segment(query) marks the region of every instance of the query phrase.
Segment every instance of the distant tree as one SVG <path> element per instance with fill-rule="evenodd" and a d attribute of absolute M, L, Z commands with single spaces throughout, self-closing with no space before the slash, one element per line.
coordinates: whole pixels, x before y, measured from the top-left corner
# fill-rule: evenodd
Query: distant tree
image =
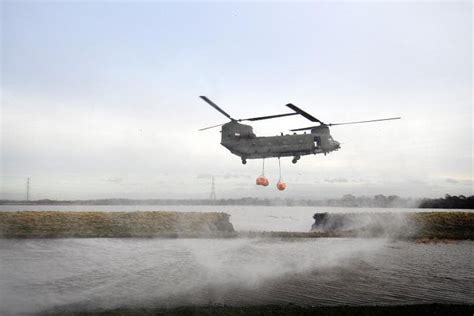
<path fill-rule="evenodd" d="M 455 209 L 474 209 L 474 196 L 467 197 L 463 195 L 457 196 L 453 196 L 446 194 L 444 198 L 436 199 L 423 199 L 420 204 L 418 208 L 434 208 Z"/>

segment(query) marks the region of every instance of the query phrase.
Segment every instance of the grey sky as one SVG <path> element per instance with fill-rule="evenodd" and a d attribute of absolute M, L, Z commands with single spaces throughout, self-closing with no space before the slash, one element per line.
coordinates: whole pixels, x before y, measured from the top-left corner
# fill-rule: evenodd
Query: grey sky
<path fill-rule="evenodd" d="M 439 196 L 445 194 L 473 194 L 472 95 L 472 2 L 394 2 L 234 3 L 18 2 L 3 1 L 1 5 L 2 49 L 1 198 L 24 198 L 26 176 L 32 176 L 32 197 L 61 199 L 115 197 L 142 198 L 207 198 L 210 188 L 209 174 L 216 175 L 218 197 L 263 196 L 324 198 L 346 194 L 398 194 L 404 196 Z M 289 190 L 282 193 L 273 188 L 278 176 L 276 159 L 267 162 L 267 173 L 272 184 L 266 188 L 255 187 L 255 179 L 260 173 L 261 161 L 253 160 L 244 166 L 220 144 L 219 130 L 197 132 L 198 128 L 225 122 L 225 118 L 199 99 L 198 95 L 207 95 L 236 118 L 285 112 L 284 104 L 292 102 L 325 121 L 331 122 L 402 116 L 400 121 L 331 128 L 332 136 L 342 143 L 342 150 L 325 156 L 305 156 L 294 166 L 289 159 L 282 160 L 284 180 L 289 183 Z M 302 116 L 254 123 L 256 134 L 272 135 L 309 124 Z"/>

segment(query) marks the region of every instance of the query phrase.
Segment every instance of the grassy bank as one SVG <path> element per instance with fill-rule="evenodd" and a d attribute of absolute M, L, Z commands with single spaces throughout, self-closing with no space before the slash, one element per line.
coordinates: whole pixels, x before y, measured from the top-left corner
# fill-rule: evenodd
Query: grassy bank
<path fill-rule="evenodd" d="M 229 215 L 224 213 L 170 212 L 69 212 L 43 211 L 37 212 L 25 211 L 23 212 L 0 212 L 0 236 L 6 238 L 54 238 L 77 237 L 185 237 L 218 236 L 222 234 L 230 234 L 234 232 L 233 227 L 229 220 Z"/>
<path fill-rule="evenodd" d="M 474 212 L 417 212 L 415 213 L 324 213 L 320 213 L 315 215 L 316 222 L 313 226 L 312 234 L 328 235 L 326 237 L 390 237 L 400 239 L 409 239 L 440 240 L 444 239 L 453 240 L 474 240 Z"/>
<path fill-rule="evenodd" d="M 345 315 L 391 315 L 395 316 L 406 315 L 428 315 L 432 316 L 449 315 L 472 315 L 474 311 L 474 305 L 468 305 L 434 304 L 410 305 L 378 306 L 301 306 L 290 304 L 286 305 L 266 305 L 244 306 L 240 307 L 236 306 L 201 306 L 179 307 L 170 309 L 160 308 L 120 308 L 107 310 L 93 311 L 87 311 L 61 310 L 43 313 L 39 315 L 49 316 L 58 315 L 79 315 L 83 316 L 90 315 L 168 315 L 172 316 L 187 315 L 220 315 L 224 316 L 243 315 L 320 315 L 328 316 Z"/>
<path fill-rule="evenodd" d="M 412 237 L 417 238 L 446 239 L 467 239 L 474 240 L 474 212 L 429 212 L 425 213 L 417 213 L 409 214 L 409 218 L 418 229 L 414 233 Z"/>
<path fill-rule="evenodd" d="M 139 212 L 26 212 L 0 212 L 0 238 L 54 238 L 77 237 L 141 237 L 192 238 L 207 237 L 232 238 L 236 237 L 249 238 L 313 238 L 336 237 L 387 237 L 398 239 L 418 240 L 424 242 L 450 240 L 474 240 L 474 212 L 437 212 L 415 213 L 326 213 L 324 220 L 319 221 L 312 232 L 235 232 L 227 214 L 223 213 Z"/>

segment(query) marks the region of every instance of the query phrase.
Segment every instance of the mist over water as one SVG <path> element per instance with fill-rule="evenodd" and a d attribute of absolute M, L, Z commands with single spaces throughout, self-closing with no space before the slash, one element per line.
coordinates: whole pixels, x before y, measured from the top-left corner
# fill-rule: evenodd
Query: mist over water
<path fill-rule="evenodd" d="M 471 267 L 465 263 L 473 261 L 474 242 L 461 242 L 453 245 L 441 244 L 422 245 L 403 242 L 391 242 L 384 239 L 328 239 L 321 239 L 111 239 L 0 240 L 0 314 L 30 313 L 54 308 L 79 309 L 99 309 L 126 306 L 131 307 L 174 306 L 194 304 L 263 304 L 292 302 L 302 304 L 391 304 L 448 302 L 453 303 L 474 303 L 474 280 Z"/>
<path fill-rule="evenodd" d="M 242 305 L 255 304 L 286 304 L 335 305 L 443 303 L 474 303 L 474 272 L 470 262 L 474 262 L 474 242 L 466 241 L 449 244 L 419 244 L 408 242 L 394 241 L 390 238 L 334 238 L 302 239 L 254 238 L 211 239 L 149 239 L 91 238 L 87 239 L 0 239 L 0 315 L 32 313 L 60 308 L 71 310 L 95 310 L 123 307 L 170 307 L 195 304 L 199 305 L 218 304 Z M 313 222 L 312 215 L 316 212 L 340 213 L 348 210 L 337 208 L 210 206 L 195 207 L 121 206 L 20 206 L 26 210 L 52 210 L 75 211 L 91 210 L 110 211 L 130 211 L 173 210 L 202 212 L 207 211 L 223 211 L 231 214 L 231 221 L 237 231 L 309 231 Z M 358 229 L 378 221 L 375 211 L 396 212 L 389 222 L 383 223 L 388 237 L 403 226 L 404 212 L 416 210 L 376 209 L 350 209 L 355 213 L 364 213 L 356 222 L 347 222 L 347 229 Z M 19 206 L 1 206 L 3 211 L 18 210 Z"/>

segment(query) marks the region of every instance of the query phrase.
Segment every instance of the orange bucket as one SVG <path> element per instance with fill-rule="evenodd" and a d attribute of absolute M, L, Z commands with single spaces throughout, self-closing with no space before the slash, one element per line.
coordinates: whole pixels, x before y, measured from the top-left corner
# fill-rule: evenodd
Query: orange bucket
<path fill-rule="evenodd" d="M 285 190 L 287 188 L 287 184 L 284 182 L 280 182 L 280 180 L 277 184 L 277 189 L 281 191 Z"/>
<path fill-rule="evenodd" d="M 269 185 L 269 180 L 264 176 L 259 176 L 256 180 L 256 184 L 258 185 L 267 186 Z"/>

